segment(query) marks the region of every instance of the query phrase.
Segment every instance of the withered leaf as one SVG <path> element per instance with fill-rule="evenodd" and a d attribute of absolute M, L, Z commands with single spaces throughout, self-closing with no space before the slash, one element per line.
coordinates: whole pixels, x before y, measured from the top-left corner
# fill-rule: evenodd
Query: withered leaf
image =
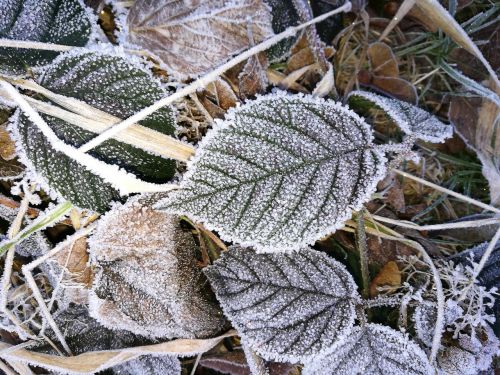
<path fill-rule="evenodd" d="M 239 84 L 240 96 L 244 98 L 250 97 L 258 93 L 263 93 L 269 83 L 266 71 L 269 65 L 267 57 L 265 53 L 260 53 L 249 58 L 242 71 L 239 75 Z"/>
<path fill-rule="evenodd" d="M 155 211 L 138 198 L 134 198 L 124 205 L 117 205 L 99 221 L 98 227 L 89 242 L 91 258 L 97 269 L 96 278 L 90 298 L 90 314 L 106 326 L 116 329 L 124 329 L 153 338 L 160 337 L 164 338 L 179 337 L 190 338 L 211 336 L 224 328 L 225 319 L 212 297 L 208 283 L 196 264 L 196 246 L 191 233 L 181 230 L 178 217 Z"/>
<path fill-rule="evenodd" d="M 374 74 L 381 76 L 388 77 L 399 77 L 399 72 L 398 63 L 394 54 L 389 46 L 384 43 L 378 42 L 372 44 L 368 47 L 367 54 L 370 62 L 371 70 Z"/>
<path fill-rule="evenodd" d="M 230 57 L 251 46 L 249 38 L 249 27 L 256 44 L 273 34 L 272 19 L 269 9 L 262 0 L 238 0 L 230 2 L 219 0 L 184 0 L 178 1 L 174 4 L 161 0 L 137 0 L 130 10 L 127 20 L 129 30 L 128 41 L 152 52 L 162 60 L 167 70 L 179 78 L 195 77 L 207 72 L 226 61 Z"/>
<path fill-rule="evenodd" d="M 401 273 L 396 262 L 390 261 L 385 264 L 379 272 L 371 282 L 370 287 L 370 297 L 376 297 L 379 293 L 378 287 L 388 286 L 393 287 L 397 287 L 401 285 Z"/>
<path fill-rule="evenodd" d="M 220 78 L 209 84 L 203 92 L 197 94 L 201 102 L 210 115 L 214 118 L 223 118 L 228 109 L 235 106 L 239 102 L 237 97 L 230 85 L 224 80 Z"/>

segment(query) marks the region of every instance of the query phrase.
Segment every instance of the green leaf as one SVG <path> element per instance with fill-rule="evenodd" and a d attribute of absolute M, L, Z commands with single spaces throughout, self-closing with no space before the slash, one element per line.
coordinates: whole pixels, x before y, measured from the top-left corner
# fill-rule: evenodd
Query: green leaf
<path fill-rule="evenodd" d="M 358 210 L 370 197 L 385 172 L 386 158 L 372 143 L 372 130 L 361 118 L 341 104 L 312 97 L 280 92 L 256 99 L 230 111 L 225 121 L 219 124 L 202 142 L 181 185 L 182 189 L 160 202 L 157 206 L 192 218 L 219 232 L 223 239 L 266 251 L 299 249 L 336 230 L 351 216 L 352 210 Z"/>
<path fill-rule="evenodd" d="M 349 334 L 353 327 L 355 316 L 355 306 L 359 298 L 354 281 L 343 265 L 320 252 L 306 248 L 299 252 L 269 254 L 256 252 L 250 248 L 230 247 L 214 264 L 204 270 L 226 314 L 247 344 L 265 358 L 280 361 L 299 362 L 327 351 L 336 341 Z"/>
<path fill-rule="evenodd" d="M 266 4 L 271 7 L 272 21 L 272 27 L 275 34 L 278 34 L 284 31 L 288 28 L 300 24 L 300 19 L 292 2 L 288 0 L 265 0 Z M 270 62 L 272 63 L 283 60 L 285 58 L 290 55 L 290 50 L 297 39 L 296 37 L 291 37 L 286 39 L 285 39 L 274 45 L 266 51 L 267 56 Z"/>
<path fill-rule="evenodd" d="M 303 375 L 360 375 L 364 374 L 377 375 L 430 375 L 434 373 L 424 352 L 413 342 L 409 340 L 407 336 L 391 328 L 376 324 L 367 324 L 354 329 L 345 340 L 341 340 L 331 349 L 331 353 L 325 356 L 316 358 L 304 365 Z"/>
<path fill-rule="evenodd" d="M 55 93 L 78 99 L 98 109 L 120 118 L 127 118 L 139 110 L 152 104 L 166 94 L 157 81 L 138 63 L 117 55 L 83 52 L 64 54 L 51 64 L 41 78 L 39 84 Z M 113 176 L 106 176 L 98 171 L 88 169 L 77 161 L 54 149 L 53 140 L 48 138 L 24 115 L 20 115 L 14 129 L 20 144 L 25 152 L 23 162 L 43 178 L 45 184 L 64 198 L 70 200 L 77 206 L 103 212 L 107 208 L 110 201 L 119 199 L 120 186 L 116 186 Z M 175 174 L 175 161 L 166 159 L 130 145 L 114 140 L 109 140 L 88 153 L 101 162 L 121 168 L 148 183 L 165 183 Z M 70 146 L 77 148 L 93 138 L 95 134 L 48 115 L 42 115 L 59 140 Z M 144 126 L 164 134 L 173 135 L 175 130 L 175 118 L 172 108 L 164 107 L 139 123 Z"/>
<path fill-rule="evenodd" d="M 0 0 L 0 38 L 15 40 L 31 41 L 66 45 L 71 46 L 84 46 L 88 43 L 92 33 L 94 18 L 90 11 L 81 0 Z M 26 68 L 39 66 L 48 63 L 57 56 L 60 52 L 30 49 L 0 48 L 0 72 L 15 74 L 21 74 L 26 72 Z"/>

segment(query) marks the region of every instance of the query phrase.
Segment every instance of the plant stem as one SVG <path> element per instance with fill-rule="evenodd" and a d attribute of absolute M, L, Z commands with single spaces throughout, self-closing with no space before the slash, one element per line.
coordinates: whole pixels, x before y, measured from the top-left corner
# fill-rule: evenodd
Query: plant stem
<path fill-rule="evenodd" d="M 369 296 L 370 281 L 368 265 L 368 251 L 367 246 L 365 226 L 364 213 L 365 209 L 363 208 L 359 213 L 357 219 L 357 224 L 356 237 L 357 245 L 359 252 L 360 260 L 360 264 L 362 279 L 363 286 L 362 295 L 366 300 Z"/>

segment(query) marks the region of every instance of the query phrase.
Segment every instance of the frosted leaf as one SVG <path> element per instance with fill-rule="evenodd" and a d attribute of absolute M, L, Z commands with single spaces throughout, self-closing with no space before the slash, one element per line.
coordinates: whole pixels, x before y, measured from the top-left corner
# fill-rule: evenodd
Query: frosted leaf
<path fill-rule="evenodd" d="M 299 249 L 336 230 L 368 200 L 385 173 L 386 160 L 382 152 L 373 146 L 372 129 L 357 115 L 339 103 L 302 95 L 287 95 L 284 91 L 260 97 L 228 112 L 225 121 L 219 122 L 203 140 L 181 184 L 183 188 L 156 205 L 173 213 L 180 213 L 202 222 L 210 229 L 217 230 L 223 239 L 254 247 L 261 251 Z"/>
<path fill-rule="evenodd" d="M 447 375 L 475 375 L 478 373 L 478 369 L 476 367 L 476 360 L 473 354 L 459 348 L 455 347 L 449 347 L 439 354 L 437 361 L 440 368 Z"/>
<path fill-rule="evenodd" d="M 349 98 L 356 97 L 360 97 L 373 103 L 385 111 L 388 116 L 399 126 L 404 133 L 415 136 L 417 138 L 428 142 L 441 143 L 453 136 L 453 129 L 451 125 L 447 125 L 443 123 L 433 115 L 421 109 L 414 105 L 395 99 L 388 98 L 374 93 L 363 91 L 354 91 L 349 94 Z"/>
<path fill-rule="evenodd" d="M 272 21 L 272 28 L 276 34 L 283 32 L 288 28 L 300 24 L 300 19 L 295 8 L 290 0 L 264 0 L 271 7 Z M 291 37 L 286 39 L 285 39 L 274 45 L 266 51 L 268 57 L 271 62 L 277 62 L 289 56 L 291 48 L 296 41 L 296 37 Z"/>
<path fill-rule="evenodd" d="M 64 333 L 65 340 L 73 353 L 75 355 L 91 351 L 119 349 L 139 345 L 147 344 L 148 342 L 145 338 L 137 336 L 125 330 L 111 330 L 103 326 L 97 321 L 89 316 L 87 308 L 83 306 L 72 306 L 72 307 L 54 315 L 54 319 L 60 331 Z M 52 353 L 54 350 L 48 343 L 36 349 L 40 351 Z M 57 342 L 54 332 L 49 327 L 46 332 L 48 337 Z"/>
<path fill-rule="evenodd" d="M 303 369 L 303 375 L 366 375 L 428 375 L 435 374 L 424 352 L 403 334 L 391 328 L 377 324 L 367 324 L 363 327 L 357 327 L 350 333 L 348 337 L 331 348 L 331 352 L 325 356 L 317 358 L 305 365 Z"/>
<path fill-rule="evenodd" d="M 180 363 L 177 357 L 168 355 L 162 356 L 157 356 L 147 355 L 114 367 L 111 369 L 115 375 L 177 375 L 181 374 L 181 368 Z"/>
<path fill-rule="evenodd" d="M 162 60 L 167 70 L 180 78 L 194 77 L 212 70 L 226 61 L 232 56 L 252 46 L 248 37 L 248 27 L 251 27 L 256 44 L 274 34 L 271 25 L 271 16 L 268 8 L 262 0 L 234 0 L 229 2 L 222 0 L 184 0 L 178 1 L 174 4 L 160 0 L 137 0 L 130 10 L 127 20 L 129 30 L 128 41 L 152 52 Z"/>
<path fill-rule="evenodd" d="M 153 338 L 169 338 L 176 337 L 191 338 L 208 337 L 224 329 L 225 320 L 215 302 L 206 279 L 196 264 L 196 247 L 191 233 L 182 231 L 177 217 L 158 212 L 145 205 L 137 198 L 133 198 L 124 205 L 117 205 L 99 221 L 98 227 L 89 241 L 91 260 L 97 268 L 90 300 L 91 315 L 107 326 L 116 329 L 124 329 Z"/>
<path fill-rule="evenodd" d="M 358 295 L 354 281 L 343 265 L 320 252 L 308 249 L 293 253 L 258 253 L 248 248 L 232 247 L 219 258 L 215 263 L 204 270 L 225 312 L 248 346 L 266 359 L 295 362 L 324 352 L 337 340 L 350 332 L 354 323 L 355 305 Z"/>
<path fill-rule="evenodd" d="M 81 0 L 0 0 L 0 38 L 59 44 L 73 46 L 85 46 L 88 42 L 93 31 L 93 24 L 95 20 L 90 11 Z M 47 63 L 56 57 L 60 52 L 29 49 L 0 48 L 0 71 L 18 74 L 24 73 L 27 67 L 34 67 Z"/>
<path fill-rule="evenodd" d="M 94 52 L 72 52 L 59 57 L 46 70 L 39 80 L 40 85 L 56 93 L 81 100 L 103 111 L 120 118 L 127 118 L 142 108 L 152 104 L 166 94 L 159 84 L 144 67 L 117 54 L 106 54 Z M 42 178 L 45 184 L 44 188 L 51 190 L 80 207 L 102 212 L 107 209 L 110 201 L 119 199 L 119 194 L 113 180 L 107 179 L 90 170 L 75 160 L 54 149 L 52 142 L 22 113 L 14 120 L 13 133 L 21 150 L 22 161 L 33 171 Z M 146 182 L 159 183 L 168 181 L 175 174 L 175 161 L 151 154 L 146 151 L 115 140 L 108 140 L 88 153 L 100 161 L 121 168 Z M 68 145 L 77 148 L 93 138 L 95 134 L 56 118 L 46 115 L 42 115 L 57 137 Z M 175 128 L 175 119 L 173 110 L 169 107 L 164 107 L 139 123 L 144 126 L 164 134 L 173 135 Z"/>

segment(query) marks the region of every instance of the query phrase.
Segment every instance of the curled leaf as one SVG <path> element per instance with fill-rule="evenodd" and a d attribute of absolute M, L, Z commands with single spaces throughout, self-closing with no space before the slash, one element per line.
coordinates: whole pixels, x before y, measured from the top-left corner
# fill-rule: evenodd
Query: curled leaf
<path fill-rule="evenodd" d="M 159 337 L 206 337 L 221 331 L 224 327 L 225 321 L 215 302 L 211 300 L 211 295 L 205 278 L 196 265 L 196 247 L 192 235 L 179 228 L 179 218 L 153 210 L 135 197 L 124 205 L 117 205 L 99 221 L 98 227 L 90 241 L 90 253 L 97 273 L 90 296 L 90 304 L 91 314 L 103 324 L 112 328 L 129 330 L 135 333 L 154 338 Z"/>
<path fill-rule="evenodd" d="M 270 254 L 257 252 L 248 248 L 232 247 L 221 256 L 215 263 L 204 270 L 225 312 L 248 346 L 266 359 L 271 360 L 297 362 L 326 351 L 335 341 L 349 333 L 354 322 L 355 314 L 355 304 L 358 297 L 354 281 L 343 265 L 320 252 L 305 248 L 300 252 Z"/>
<path fill-rule="evenodd" d="M 370 92 L 362 91 L 354 91 L 349 94 L 349 98 L 358 97 L 371 102 L 385 111 L 388 116 L 399 126 L 404 133 L 411 135 L 428 142 L 440 143 L 451 137 L 453 133 L 452 127 L 443 123 L 431 114 L 413 105 L 399 100 L 387 98 Z"/>
<path fill-rule="evenodd" d="M 258 98 L 230 111 L 225 120 L 206 136 L 191 163 L 182 183 L 182 189 L 158 203 L 157 207 L 173 213 L 185 214 L 219 233 L 225 239 L 267 251 L 298 249 L 341 227 L 346 219 L 368 199 L 385 172 L 385 156 L 372 144 L 372 130 L 361 118 L 341 104 L 308 96 L 292 95 L 280 92 Z"/>

